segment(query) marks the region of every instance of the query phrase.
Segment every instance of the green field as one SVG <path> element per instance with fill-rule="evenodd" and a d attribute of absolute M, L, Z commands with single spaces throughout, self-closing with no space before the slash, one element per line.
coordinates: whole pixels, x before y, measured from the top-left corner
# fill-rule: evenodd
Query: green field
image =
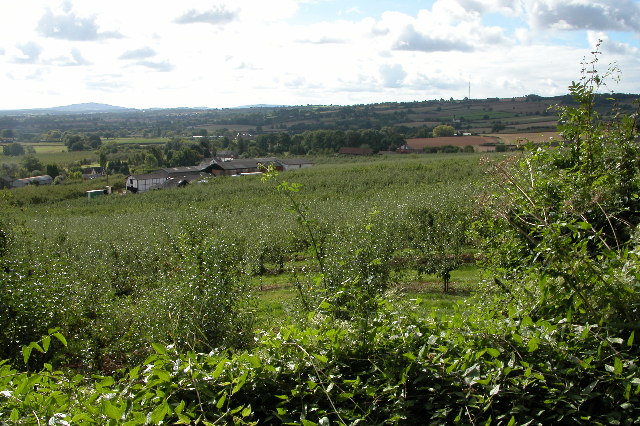
<path fill-rule="evenodd" d="M 107 143 L 114 143 L 120 145 L 145 145 L 164 144 L 168 142 L 168 138 L 153 138 L 131 137 L 125 137 L 121 138 L 106 139 L 102 142 Z"/>
<path fill-rule="evenodd" d="M 22 143 L 26 147 L 32 147 L 35 151 L 35 156 L 43 165 L 50 164 L 55 164 L 61 167 L 66 167 L 73 163 L 81 162 L 90 163 L 97 161 L 99 155 L 94 151 L 68 151 L 65 145 L 61 143 Z M 0 153 L 0 163 L 19 164 L 24 156 L 7 156 Z"/>

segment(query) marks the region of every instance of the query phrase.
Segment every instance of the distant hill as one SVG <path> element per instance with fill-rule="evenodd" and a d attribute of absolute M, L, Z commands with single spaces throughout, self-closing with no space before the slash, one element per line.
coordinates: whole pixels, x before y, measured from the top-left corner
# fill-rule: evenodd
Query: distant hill
<path fill-rule="evenodd" d="M 74 114 L 97 113 L 105 113 L 120 112 L 137 111 L 134 109 L 98 103 L 82 103 L 48 108 L 38 108 L 14 110 L 0 110 L 0 115 L 14 115 L 37 114 Z"/>
<path fill-rule="evenodd" d="M 58 112 L 80 113 L 99 112 L 121 112 L 131 110 L 128 108 L 122 107 L 109 105 L 107 104 L 95 103 L 86 103 L 74 104 L 65 106 L 61 106 L 49 108 L 47 110 Z"/>
<path fill-rule="evenodd" d="M 251 104 L 253 105 L 248 105 L 238 106 L 230 108 L 231 109 L 242 109 L 261 108 L 282 108 L 286 107 L 285 105 L 267 104 Z"/>

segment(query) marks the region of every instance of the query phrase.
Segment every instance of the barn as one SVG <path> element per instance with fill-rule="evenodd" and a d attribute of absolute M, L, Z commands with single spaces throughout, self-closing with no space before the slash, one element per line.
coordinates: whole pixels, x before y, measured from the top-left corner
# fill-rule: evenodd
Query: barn
<path fill-rule="evenodd" d="M 184 167 L 164 168 L 147 174 L 131 175 L 126 178 L 126 187 L 127 191 L 135 193 L 140 192 L 145 192 L 152 189 L 156 189 L 165 188 L 173 186 L 177 186 L 180 182 L 191 182 L 207 175 L 205 167 L 201 166 L 190 166 Z"/>

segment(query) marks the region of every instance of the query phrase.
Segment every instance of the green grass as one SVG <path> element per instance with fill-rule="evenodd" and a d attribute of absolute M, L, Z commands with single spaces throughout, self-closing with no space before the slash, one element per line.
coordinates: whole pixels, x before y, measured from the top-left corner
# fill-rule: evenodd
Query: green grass
<path fill-rule="evenodd" d="M 477 290 L 477 286 L 481 279 L 481 270 L 475 265 L 463 265 L 458 269 L 451 272 L 451 279 L 449 285 L 449 292 L 444 294 L 442 281 L 438 276 L 432 275 L 421 276 L 416 278 L 415 272 L 411 273 L 414 279 L 398 285 L 399 290 L 408 300 L 415 300 L 418 305 L 420 311 L 427 315 L 435 311 L 452 312 L 456 304 L 464 302 L 469 298 L 474 295 Z"/>
<path fill-rule="evenodd" d="M 125 138 L 117 138 L 113 139 L 103 140 L 103 143 L 114 143 L 119 145 L 136 144 L 142 144 L 146 145 L 151 144 L 163 144 L 167 143 L 168 139 L 164 138 L 154 138 L 132 137 L 127 137 Z"/>
<path fill-rule="evenodd" d="M 67 147 L 62 143 L 24 143 L 25 146 L 29 146 L 34 149 L 36 154 L 50 154 L 67 152 Z"/>
<path fill-rule="evenodd" d="M 443 292 L 442 283 L 439 277 L 432 275 L 417 277 L 415 271 L 406 271 L 404 281 L 397 284 L 393 291 L 403 300 L 416 303 L 418 311 L 427 316 L 435 312 L 453 312 L 457 304 L 463 303 L 475 294 L 481 275 L 481 271 L 476 265 L 464 265 L 451 273 L 450 289 L 448 293 Z M 265 328 L 274 327 L 287 320 L 288 315 L 287 306 L 293 302 L 297 292 L 293 284 L 295 278 L 290 272 L 276 275 L 269 275 L 254 277 L 253 284 L 257 301 L 256 310 L 258 323 L 263 324 Z"/>
<path fill-rule="evenodd" d="M 41 147 L 34 145 L 36 151 L 35 156 L 45 166 L 48 164 L 55 164 L 59 166 L 64 167 L 76 162 L 87 160 L 91 162 L 97 161 L 98 157 L 98 151 L 69 151 L 71 152 L 61 150 L 56 146 L 49 146 Z M 20 164 L 24 156 L 7 156 L 0 154 L 0 163 L 15 164 Z"/>
<path fill-rule="evenodd" d="M 265 329 L 276 327 L 282 323 L 286 322 L 288 315 L 286 308 L 288 304 L 294 300 L 295 296 L 295 289 L 291 284 L 280 286 L 263 287 L 262 289 L 256 289 L 255 293 L 257 297 L 256 312 L 256 321 Z"/>

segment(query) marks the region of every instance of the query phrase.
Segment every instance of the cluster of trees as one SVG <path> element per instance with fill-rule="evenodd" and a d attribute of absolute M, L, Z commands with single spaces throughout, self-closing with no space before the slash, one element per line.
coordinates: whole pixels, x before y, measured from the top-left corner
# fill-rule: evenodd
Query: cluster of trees
<path fill-rule="evenodd" d="M 34 149 L 31 147 L 26 148 L 21 144 L 16 142 L 12 142 L 7 144 L 3 146 L 3 154 L 6 156 L 19 156 L 23 155 L 28 152 L 29 153 L 34 153 Z"/>
<path fill-rule="evenodd" d="M 404 136 L 393 127 L 385 127 L 379 130 L 372 129 L 360 130 L 323 130 L 307 131 L 301 134 L 291 136 L 287 133 L 283 133 L 259 135 L 255 141 L 249 141 L 246 152 L 258 155 L 288 153 L 298 155 L 324 153 L 334 153 L 343 147 L 367 147 L 376 151 L 396 149 L 404 143 Z"/>
<path fill-rule="evenodd" d="M 71 151 L 79 151 L 95 149 L 99 148 L 102 144 L 102 140 L 98 134 L 84 134 L 64 133 L 62 140 L 65 145 Z"/>
<path fill-rule="evenodd" d="M 149 171 L 164 167 L 175 167 L 196 165 L 205 158 L 211 157 L 223 150 L 232 151 L 245 158 L 287 154 L 292 155 L 321 154 L 333 154 L 343 147 L 368 147 L 375 151 L 396 149 L 404 143 L 404 136 L 394 128 L 389 127 L 378 130 L 363 130 L 357 131 L 323 130 L 309 131 L 293 136 L 286 132 L 261 134 L 254 138 L 209 137 L 202 135 L 197 140 L 174 138 L 164 144 L 156 144 L 148 146 L 136 146 L 122 145 L 106 142 L 101 148 L 101 152 L 106 153 L 115 172 L 120 167 L 116 161 L 141 171 Z"/>

